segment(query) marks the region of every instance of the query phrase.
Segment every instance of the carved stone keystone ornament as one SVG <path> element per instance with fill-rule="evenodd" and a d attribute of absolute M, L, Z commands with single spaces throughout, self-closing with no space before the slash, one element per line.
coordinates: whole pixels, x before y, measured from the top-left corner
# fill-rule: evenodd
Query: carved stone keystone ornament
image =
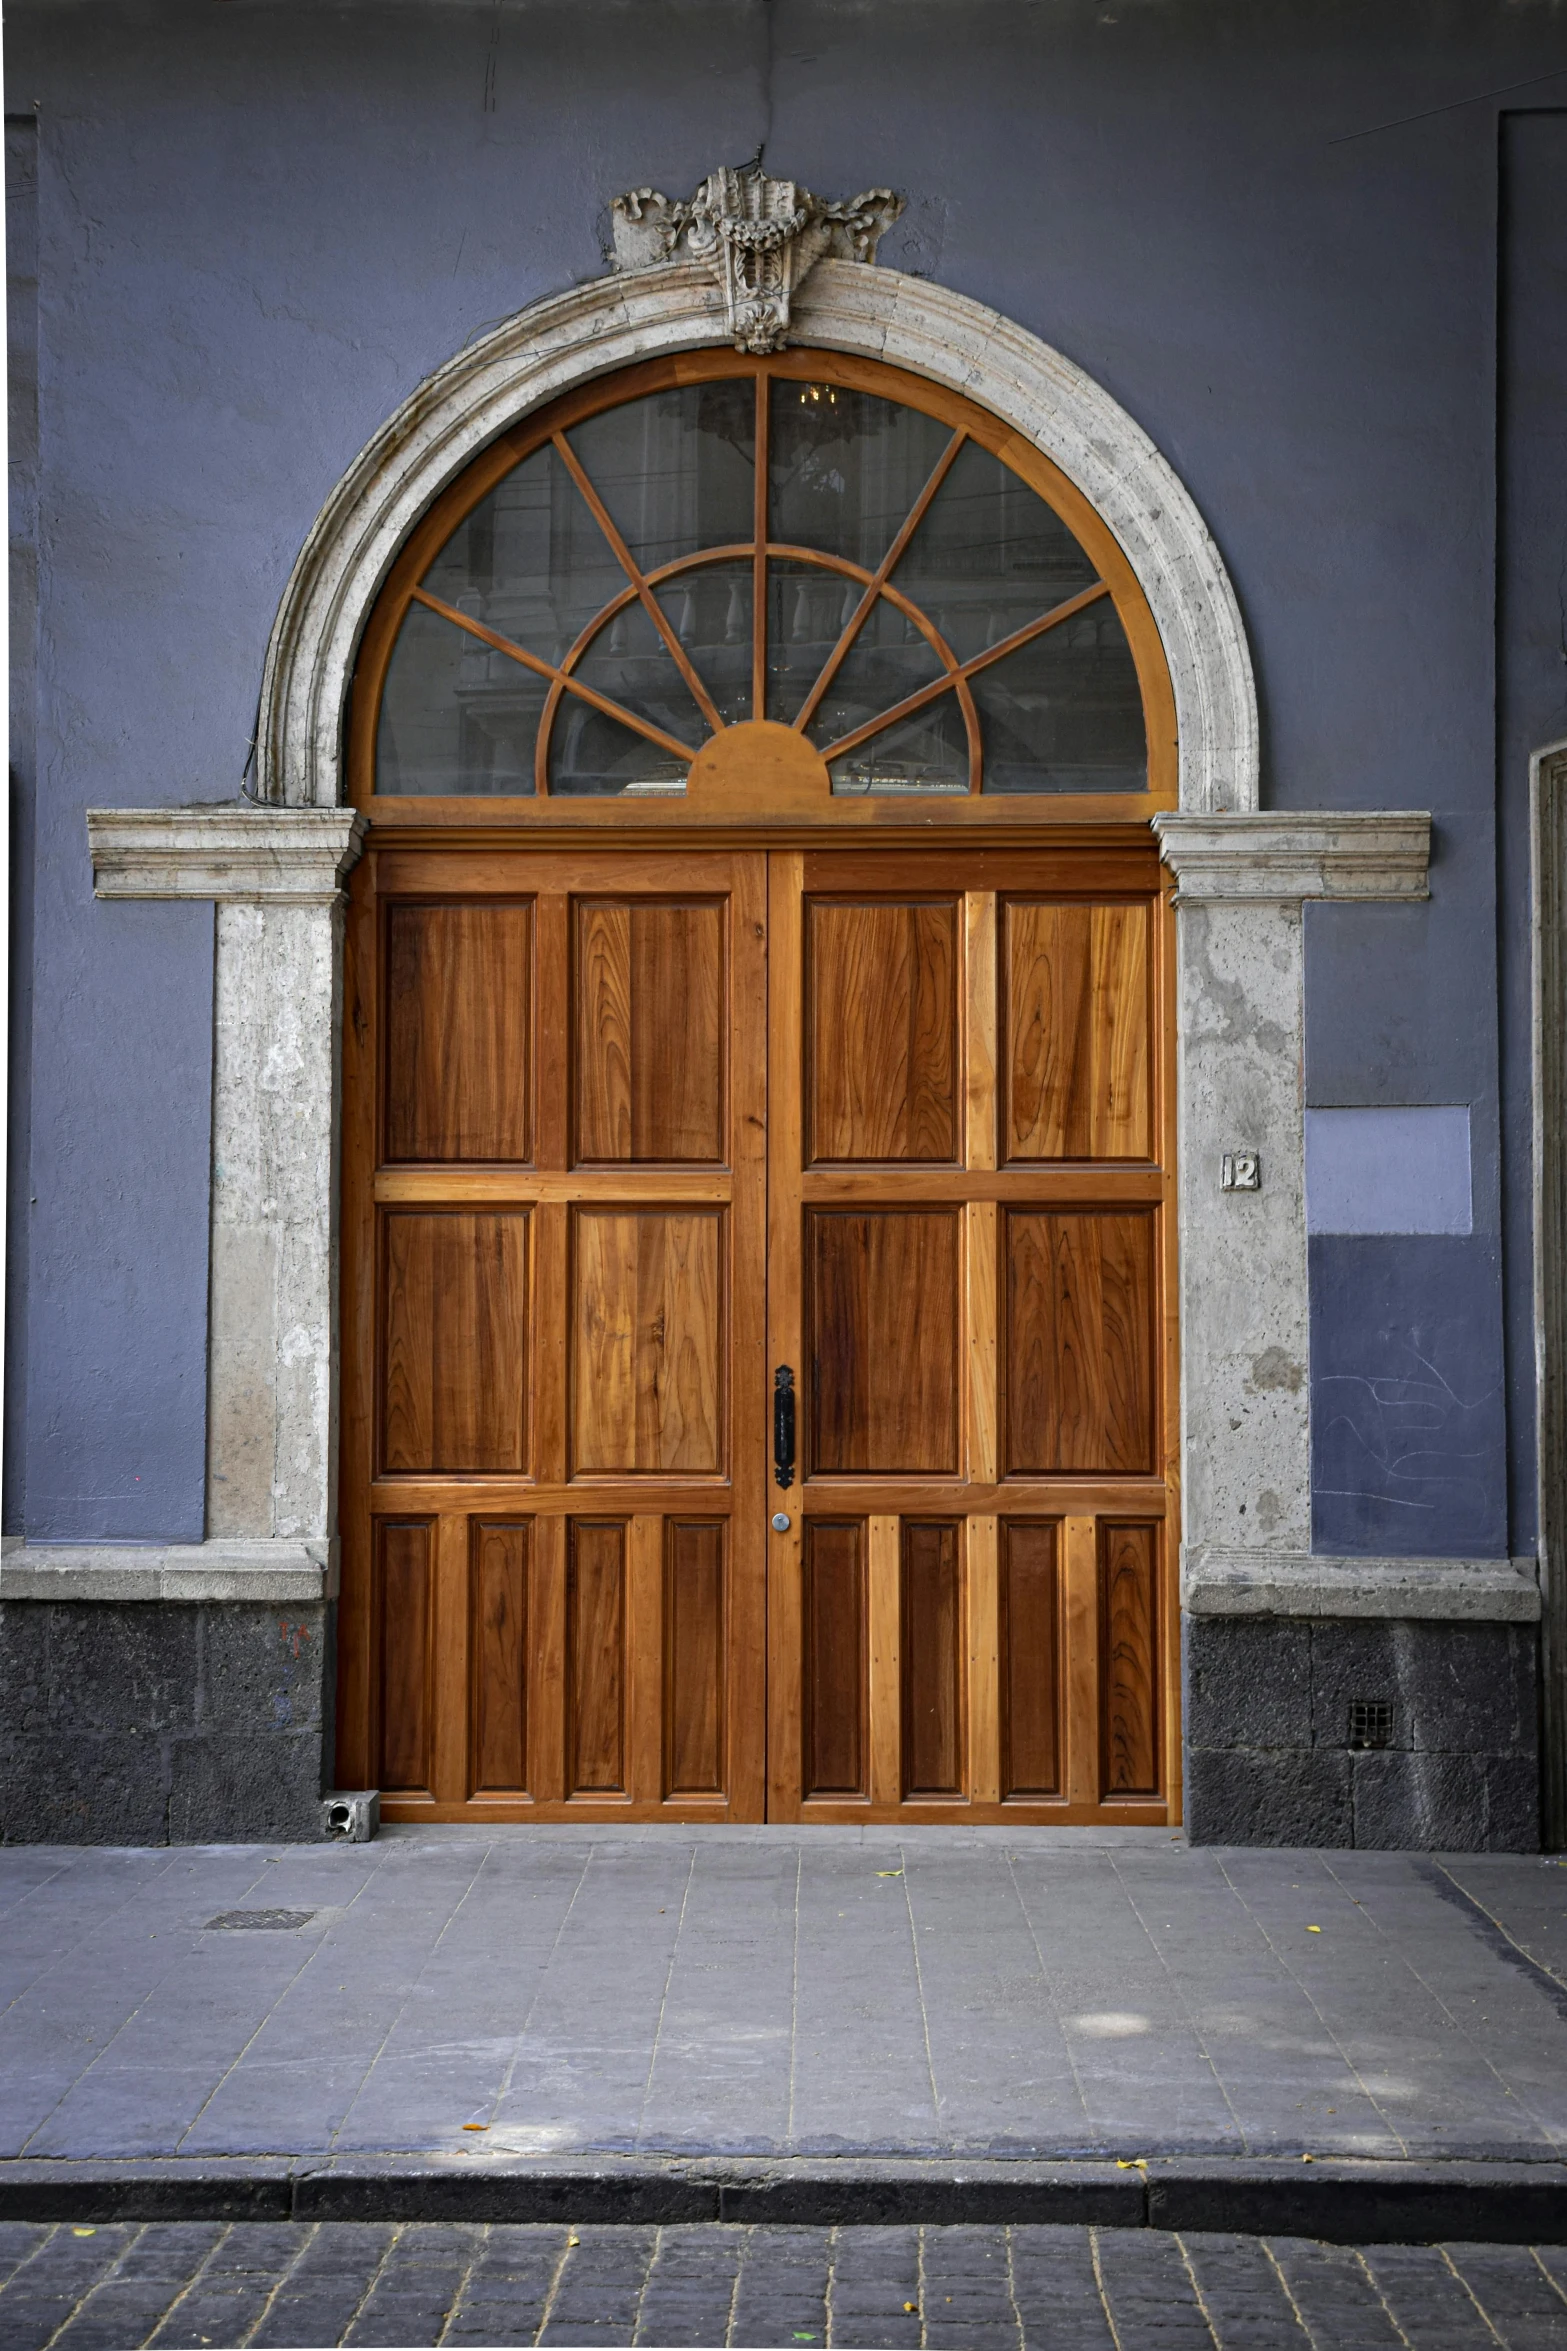
<path fill-rule="evenodd" d="M 646 269 L 683 256 L 703 263 L 723 289 L 728 328 L 737 350 L 761 355 L 781 348 L 788 331 L 792 296 L 821 256 L 872 263 L 879 238 L 903 210 L 903 199 L 888 188 L 867 190 L 848 202 L 827 202 L 790 181 L 769 178 L 758 165 L 713 171 L 687 202 L 676 202 L 649 188 L 632 189 L 612 204 L 615 265 L 621 272 Z"/>

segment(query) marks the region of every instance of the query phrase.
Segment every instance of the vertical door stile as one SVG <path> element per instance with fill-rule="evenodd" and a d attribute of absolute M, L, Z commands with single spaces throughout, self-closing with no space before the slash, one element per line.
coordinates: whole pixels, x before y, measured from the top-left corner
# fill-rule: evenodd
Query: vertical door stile
<path fill-rule="evenodd" d="M 1074 1806 L 1096 1806 L 1100 1799 L 1099 1584 L 1097 1521 L 1091 1516 L 1070 1515 L 1064 1520 L 1065 1556 L 1066 1754 L 1068 1800 Z"/>
<path fill-rule="evenodd" d="M 432 1661 L 433 1736 L 432 1793 L 438 1805 L 466 1804 L 471 1792 L 470 1747 L 470 1616 L 469 1517 L 464 1510 L 443 1510 L 437 1522 L 433 1627 L 434 1653 Z"/>
<path fill-rule="evenodd" d="M 734 1818 L 761 1821 L 767 1807 L 768 1594 L 775 1541 L 768 1533 L 768 1437 L 771 1382 L 768 1323 L 768 1007 L 771 982 L 767 857 L 759 854 L 735 858 L 729 965 L 728 1155 L 732 1184 L 728 1277 L 729 1314 L 726 1458 L 733 1502 L 723 1561 L 728 1688 L 723 1771 Z"/>
<path fill-rule="evenodd" d="M 878 1514 L 870 1516 L 868 1532 L 869 1694 L 871 1764 L 870 1791 L 873 1807 L 896 1808 L 902 1797 L 900 1650 L 901 1587 L 900 1528 L 897 1516 Z"/>
<path fill-rule="evenodd" d="M 770 1397 L 774 1373 L 781 1364 L 793 1368 L 796 1394 L 796 1456 L 794 1484 L 781 1490 L 772 1476 L 770 1430 L 763 1435 L 768 1515 L 787 1515 L 789 1528 L 768 1534 L 768 1814 L 775 1819 L 799 1818 L 803 1769 L 803 1585 L 806 1535 L 804 1493 L 811 1466 L 809 1434 L 814 1382 L 804 1351 L 802 1282 L 803 1050 L 803 855 L 794 851 L 773 851 L 768 858 L 767 1070 L 768 1213 L 766 1382 Z"/>
<path fill-rule="evenodd" d="M 656 1512 L 638 1512 L 630 1518 L 628 1572 L 629 1749 L 627 1787 L 631 1802 L 639 1811 L 652 1812 L 661 1802 L 664 1794 L 663 1725 L 664 1673 L 664 1519 Z"/>
<path fill-rule="evenodd" d="M 966 1527 L 969 1668 L 969 1801 L 975 1805 L 995 1805 L 1001 1798 L 1001 1735 L 999 1681 L 999 1625 L 998 1520 L 994 1515 L 980 1514 L 969 1517 Z"/>
<path fill-rule="evenodd" d="M 538 1805 L 560 1805 L 565 1797 L 565 1687 L 566 1521 L 559 1511 L 540 1516 L 534 1528 L 533 1559 L 536 1598 L 529 1617 L 536 1630 L 530 1646 L 528 1682 L 529 1756 L 529 1786 Z"/>

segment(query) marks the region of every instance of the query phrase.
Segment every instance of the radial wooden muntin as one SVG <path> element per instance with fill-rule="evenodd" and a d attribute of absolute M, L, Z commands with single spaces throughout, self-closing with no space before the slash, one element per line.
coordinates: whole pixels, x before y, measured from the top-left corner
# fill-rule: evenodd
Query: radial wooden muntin
<path fill-rule="evenodd" d="M 752 560 L 753 710 L 766 657 L 766 567 L 770 560 L 802 562 L 861 583 L 865 592 L 791 726 L 802 731 L 876 601 L 885 597 L 923 634 L 944 673 L 823 752 L 833 758 L 946 693 L 954 692 L 965 717 L 970 769 L 967 793 L 930 795 L 915 820 L 926 838 L 931 825 L 1125 822 L 1176 805 L 1177 742 L 1173 691 L 1154 620 L 1126 556 L 1087 500 L 1046 456 L 977 402 L 887 365 L 807 348 L 753 359 L 724 349 L 687 353 L 639 365 L 578 388 L 492 443 L 439 497 L 408 539 L 378 599 L 361 643 L 350 715 L 350 798 L 395 824 L 466 821 L 603 827 L 711 825 L 712 809 L 683 809 L 675 795 L 652 806 L 618 794 L 557 798 L 548 791 L 550 729 L 563 696 L 572 692 L 681 758 L 697 752 L 577 679 L 574 672 L 601 631 L 633 603 L 642 603 L 700 705 L 711 704 L 652 589 L 668 579 L 725 562 Z M 611 407 L 675 385 L 749 377 L 757 384 L 756 529 L 753 539 L 707 548 L 643 574 L 607 529 L 627 582 L 595 615 L 556 665 L 421 591 L 422 577 L 457 527 L 508 472 L 553 440 L 576 478 L 581 469 L 563 436 L 570 426 Z M 1108 594 L 1125 631 L 1142 692 L 1149 788 L 1136 793 L 982 793 L 982 742 L 968 679 Z M 888 577 L 966 437 L 989 450 L 1054 509 L 1077 539 L 1099 575 L 1096 584 L 961 664 L 928 617 Z M 766 387 L 772 381 L 824 382 L 890 399 L 952 424 L 954 436 L 876 569 L 766 536 Z M 382 692 L 401 622 L 415 599 L 552 683 L 535 742 L 535 794 L 521 797 L 444 795 L 386 796 L 375 791 L 376 740 Z M 911 816 L 900 795 L 835 795 L 820 813 L 825 823 L 882 827 Z M 736 804 L 741 822 L 766 821 L 768 811 Z M 605 527 L 596 493 L 587 502 Z"/>

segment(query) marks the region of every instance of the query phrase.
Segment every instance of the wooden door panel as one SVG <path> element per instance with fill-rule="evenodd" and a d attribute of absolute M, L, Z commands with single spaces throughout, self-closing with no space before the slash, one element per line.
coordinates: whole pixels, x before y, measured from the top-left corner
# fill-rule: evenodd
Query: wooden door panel
<path fill-rule="evenodd" d="M 806 1234 L 813 1368 L 810 1473 L 950 1474 L 958 1468 L 960 1210 L 814 1211 L 807 1218 Z"/>
<path fill-rule="evenodd" d="M 434 1523 L 427 1521 L 380 1521 L 374 1529 L 374 1579 L 373 1612 L 376 1658 L 376 1783 L 384 1790 L 427 1795 L 433 1785 L 432 1690 L 434 1639 Z"/>
<path fill-rule="evenodd" d="M 568 1523 L 566 1631 L 566 1791 L 567 1795 L 624 1795 L 627 1789 L 628 1631 L 628 1522 L 576 1521 Z"/>
<path fill-rule="evenodd" d="M 520 1212 L 398 1211 L 383 1214 L 381 1468 L 389 1473 L 521 1471 L 527 1462 L 527 1214 Z"/>
<path fill-rule="evenodd" d="M 1150 1213 L 1095 1210 L 1050 1212 L 1016 1209 L 1005 1215 L 1005 1475 L 1150 1473 L 1156 1468 L 1154 1224 Z"/>
<path fill-rule="evenodd" d="M 905 1521 L 900 1529 L 900 1604 L 901 1744 L 900 1799 L 956 1798 L 965 1795 L 965 1749 L 964 1594 L 960 1559 L 961 1525 L 955 1521 Z"/>
<path fill-rule="evenodd" d="M 726 1585 L 726 1528 L 720 1520 L 670 1519 L 665 1522 L 663 1643 L 664 1679 L 663 1795 L 718 1797 L 724 1793 L 727 1724 L 725 1719 Z"/>
<path fill-rule="evenodd" d="M 1100 1681 L 1102 1716 L 1102 1786 L 1105 1796 L 1131 1796 L 1156 1792 L 1160 1781 L 1158 1725 L 1158 1526 L 1151 1523 L 1110 1523 L 1099 1527 L 1100 1625 Z"/>
<path fill-rule="evenodd" d="M 470 1794 L 528 1793 L 528 1699 L 530 1521 L 488 1522 L 474 1518 L 469 1524 L 471 1720 Z"/>
<path fill-rule="evenodd" d="M 957 1002 L 959 905 L 950 900 L 936 903 L 808 903 L 806 939 L 808 1159 L 811 1163 L 873 1161 L 951 1162 L 957 1156 L 959 1131 Z"/>
<path fill-rule="evenodd" d="M 585 1163 L 720 1162 L 724 1159 L 725 995 L 724 909 L 718 902 L 677 903 L 585 899 L 574 906 L 574 1161 Z"/>
<path fill-rule="evenodd" d="M 869 1795 L 869 1697 L 867 1663 L 867 1528 L 864 1521 L 807 1521 L 803 1561 L 803 1655 L 800 1786 L 803 1799 L 863 1800 Z"/>
<path fill-rule="evenodd" d="M 1005 1022 L 1002 1054 L 1004 1163 L 1058 1160 L 1111 1161 L 1152 1159 L 1150 951 L 1151 910 L 1147 902 L 1109 905 L 1010 899 L 1004 902 L 1002 1002 Z"/>
<path fill-rule="evenodd" d="M 718 1472 L 722 1464 L 723 1378 L 723 1218 L 721 1212 L 595 1210 L 577 1210 L 573 1217 L 573 1423 L 572 1466 L 574 1474 Z"/>
<path fill-rule="evenodd" d="M 395 902 L 386 909 L 385 955 L 385 1161 L 526 1162 L 532 1158 L 533 911 L 531 902 L 423 903 Z"/>
<path fill-rule="evenodd" d="M 1060 1669 L 1061 1647 L 1061 1581 L 1058 1556 L 1059 1522 L 1006 1520 L 1000 1530 L 998 1594 L 1001 1710 L 1000 1729 L 1000 1794 L 1003 1800 L 1058 1797 L 1063 1789 Z"/>

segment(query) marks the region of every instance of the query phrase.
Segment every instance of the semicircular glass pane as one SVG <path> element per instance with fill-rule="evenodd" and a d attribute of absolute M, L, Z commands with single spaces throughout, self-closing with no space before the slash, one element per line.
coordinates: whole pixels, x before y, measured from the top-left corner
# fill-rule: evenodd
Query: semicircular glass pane
<path fill-rule="evenodd" d="M 927 613 L 960 660 L 967 660 L 1097 582 L 1097 570 L 1071 531 L 1044 499 L 983 446 L 971 441 L 961 450 L 895 568 L 894 583 Z"/>
<path fill-rule="evenodd" d="M 567 694 L 562 697 L 550 731 L 549 790 L 553 796 L 599 796 L 682 793 L 688 762 L 581 699 Z"/>
<path fill-rule="evenodd" d="M 952 427 L 909 407 L 860 391 L 826 382 L 801 382 L 778 378 L 771 385 L 769 424 L 769 537 L 773 542 L 814 548 L 875 570 L 911 510 L 952 437 Z"/>
<path fill-rule="evenodd" d="M 646 721 L 686 745 L 693 754 L 710 732 L 665 642 L 643 604 L 638 599 L 621 607 L 597 632 L 569 673 L 620 707 L 628 716 Z"/>
<path fill-rule="evenodd" d="M 387 795 L 529 796 L 534 790 L 535 741 L 549 682 L 422 605 L 412 604 L 401 623 L 383 690 L 377 736 L 376 790 Z"/>
<path fill-rule="evenodd" d="M 547 660 L 558 663 L 596 613 L 626 585 L 626 574 L 558 452 L 546 445 L 506 474 L 462 521 L 423 576 L 421 587 Z"/>
<path fill-rule="evenodd" d="M 969 784 L 969 748 L 966 728 L 956 694 L 950 691 L 828 764 L 834 797 L 968 793 Z"/>
<path fill-rule="evenodd" d="M 1108 596 L 977 673 L 970 681 L 984 736 L 983 789 L 988 793 L 1135 792 L 1147 789 L 1147 752 L 1141 691 L 1125 629 Z"/>
<path fill-rule="evenodd" d="M 752 624 L 753 574 L 750 561 L 725 561 L 684 570 L 653 591 L 726 726 L 751 718 L 753 666 Z"/>
<path fill-rule="evenodd" d="M 937 679 L 946 666 L 924 635 L 896 604 L 878 597 L 834 669 L 805 729 L 812 742 L 824 749 L 888 711 L 920 687 Z M 863 595 L 863 583 L 804 564 L 776 562 L 769 569 L 769 718 L 791 724 L 833 657 Z"/>
<path fill-rule="evenodd" d="M 756 383 L 747 377 L 670 388 L 611 408 L 569 428 L 566 437 L 637 565 L 645 572 L 706 548 L 753 541 Z"/>

